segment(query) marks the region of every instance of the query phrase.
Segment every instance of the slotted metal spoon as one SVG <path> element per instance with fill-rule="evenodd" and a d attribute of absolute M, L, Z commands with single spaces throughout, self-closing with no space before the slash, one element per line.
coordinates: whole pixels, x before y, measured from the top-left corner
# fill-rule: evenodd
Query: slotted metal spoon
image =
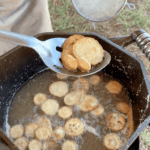
<path fill-rule="evenodd" d="M 23 46 L 32 48 L 39 54 L 43 61 L 49 68 L 55 72 L 71 76 L 85 76 L 93 74 L 101 70 L 109 64 L 111 57 L 109 53 L 105 51 L 104 54 L 104 58 L 102 62 L 94 67 L 88 72 L 82 72 L 78 70 L 76 71 L 70 71 L 64 68 L 60 60 L 61 58 L 61 52 L 60 52 L 55 48 L 57 47 L 61 47 L 64 42 L 67 39 L 65 38 L 52 38 L 48 40 L 44 41 L 41 41 L 34 37 L 29 36 L 16 33 L 2 30 L 0 30 L 0 40 L 10 43 Z"/>

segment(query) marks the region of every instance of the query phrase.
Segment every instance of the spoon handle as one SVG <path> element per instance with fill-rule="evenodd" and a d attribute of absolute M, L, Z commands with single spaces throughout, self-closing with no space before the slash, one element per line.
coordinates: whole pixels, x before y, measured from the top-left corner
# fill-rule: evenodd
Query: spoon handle
<path fill-rule="evenodd" d="M 5 42 L 17 45 L 19 45 L 32 48 L 38 53 L 41 55 L 41 54 L 44 55 L 50 55 L 50 53 L 44 46 L 43 42 L 39 40 L 34 37 L 25 35 L 12 32 L 3 30 L 0 30 L 0 40 Z"/>
<path fill-rule="evenodd" d="M 13 142 L 6 136 L 2 130 L 1 128 L 0 131 L 0 137 L 7 143 L 11 150 L 19 150 Z"/>
<path fill-rule="evenodd" d="M 21 34 L 16 33 L 3 30 L 0 30 L 0 40 L 5 42 L 17 45 L 21 45 L 22 46 L 34 48 L 37 44 L 41 44 L 41 41 L 40 41 L 34 37 Z"/>

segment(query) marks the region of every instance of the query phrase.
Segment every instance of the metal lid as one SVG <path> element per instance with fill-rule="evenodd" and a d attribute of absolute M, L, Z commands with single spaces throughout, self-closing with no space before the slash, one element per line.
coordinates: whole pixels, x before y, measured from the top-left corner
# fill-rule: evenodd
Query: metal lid
<path fill-rule="evenodd" d="M 91 21 L 97 22 L 106 21 L 110 19 L 115 16 L 123 9 L 127 2 L 127 0 L 72 0 L 73 5 L 80 15 L 87 19 Z"/>

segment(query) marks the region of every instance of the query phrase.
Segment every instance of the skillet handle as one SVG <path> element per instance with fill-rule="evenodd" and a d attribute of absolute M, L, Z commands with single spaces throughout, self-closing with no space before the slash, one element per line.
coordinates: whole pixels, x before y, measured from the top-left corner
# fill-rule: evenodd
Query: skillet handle
<path fill-rule="evenodd" d="M 136 31 L 135 31 L 129 35 L 119 37 L 109 38 L 107 38 L 118 45 L 122 46 L 120 47 L 125 47 L 133 43 L 134 42 L 136 42 L 137 45 L 142 51 L 149 59 L 150 61 L 150 35 L 145 31 L 141 29 Z"/>
<path fill-rule="evenodd" d="M 17 148 L 17 146 L 6 136 L 2 130 L 1 128 L 0 131 L 0 136 L 4 141 L 5 142 L 6 142 L 11 150 L 19 150 L 19 148 Z"/>

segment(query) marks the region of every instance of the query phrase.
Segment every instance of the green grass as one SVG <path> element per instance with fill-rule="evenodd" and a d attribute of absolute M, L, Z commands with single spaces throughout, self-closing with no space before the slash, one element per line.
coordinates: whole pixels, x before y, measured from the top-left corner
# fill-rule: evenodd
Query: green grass
<path fill-rule="evenodd" d="M 150 134 L 146 128 L 141 134 L 143 141 L 145 145 L 146 146 L 150 146 Z"/>
<path fill-rule="evenodd" d="M 140 4 L 142 5 L 136 6 L 135 10 L 132 11 L 127 8 L 122 11 L 118 16 L 116 20 L 122 23 L 124 31 L 127 33 L 128 33 L 130 28 L 133 27 L 146 29 L 144 30 L 149 31 L 150 27 L 150 16 L 149 18 L 150 12 L 150 0 L 146 0 L 146 2 L 143 1 L 145 0 L 141 0 L 141 2 L 144 2 Z"/>
<path fill-rule="evenodd" d="M 78 14 L 77 13 L 76 11 L 72 9 L 72 5 L 71 0 L 62 0 L 62 4 L 56 7 L 53 3 L 49 1 L 49 10 L 51 15 L 51 19 L 53 23 L 53 30 L 59 32 L 81 32 L 86 31 L 89 27 L 89 25 L 87 24 L 83 24 L 81 28 L 80 25 L 85 19 Z"/>

